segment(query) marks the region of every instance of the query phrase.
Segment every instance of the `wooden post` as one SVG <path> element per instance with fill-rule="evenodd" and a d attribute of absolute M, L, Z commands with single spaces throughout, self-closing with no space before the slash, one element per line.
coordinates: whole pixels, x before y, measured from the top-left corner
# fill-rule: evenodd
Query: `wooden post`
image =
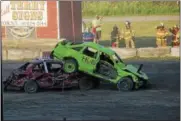
<path fill-rule="evenodd" d="M 81 1 L 75 1 L 71 3 L 71 1 L 59 1 L 59 23 L 60 37 L 63 38 L 67 38 L 65 39 L 72 40 L 73 42 L 74 38 L 76 42 L 81 41 L 82 41 L 82 34 L 81 30 L 82 24 L 82 16 L 81 5 Z"/>

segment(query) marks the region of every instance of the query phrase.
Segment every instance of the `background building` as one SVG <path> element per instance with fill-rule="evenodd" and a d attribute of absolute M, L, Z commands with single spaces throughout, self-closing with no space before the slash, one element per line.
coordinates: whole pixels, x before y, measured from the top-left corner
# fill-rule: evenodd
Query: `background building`
<path fill-rule="evenodd" d="M 9 39 L 8 40 L 24 39 L 28 40 L 35 39 L 48 39 L 53 39 L 66 38 L 72 40 L 80 40 L 81 42 L 82 36 L 81 30 L 82 28 L 81 24 L 82 20 L 81 7 L 81 2 L 79 1 L 10 1 L 2 1 L 1 4 L 1 14 L 2 36 L 3 40 Z"/>

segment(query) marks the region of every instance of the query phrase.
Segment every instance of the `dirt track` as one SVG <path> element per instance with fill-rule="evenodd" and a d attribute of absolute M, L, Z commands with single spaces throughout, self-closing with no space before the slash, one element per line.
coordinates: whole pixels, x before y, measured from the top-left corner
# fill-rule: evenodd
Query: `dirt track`
<path fill-rule="evenodd" d="M 41 120 L 45 119 L 62 120 L 64 116 L 69 120 L 102 120 L 117 119 L 122 120 L 126 119 L 143 120 L 149 119 L 156 120 L 180 120 L 180 69 L 180 65 L 179 61 L 170 60 L 164 61 L 155 61 L 131 61 L 127 63 L 139 64 L 143 63 L 144 65 L 143 69 L 147 72 L 153 85 L 151 89 L 135 91 L 133 92 L 119 92 L 115 90 L 110 89 L 111 85 L 105 84 L 101 85 L 101 89 L 84 92 L 80 92 L 79 90 L 71 90 L 63 92 L 59 91 L 48 91 L 42 92 L 35 94 L 28 94 L 21 92 L 4 92 L 4 119 L 9 120 L 13 119 L 14 120 L 28 119 L 30 120 L 37 119 Z M 19 63 L 14 63 L 4 62 L 2 70 L 3 77 L 7 76 L 13 68 L 15 68 Z"/>

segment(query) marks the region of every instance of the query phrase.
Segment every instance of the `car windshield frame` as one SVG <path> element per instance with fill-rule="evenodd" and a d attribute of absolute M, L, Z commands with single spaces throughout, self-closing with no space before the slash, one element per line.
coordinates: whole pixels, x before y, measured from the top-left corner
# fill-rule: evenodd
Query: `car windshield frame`
<path fill-rule="evenodd" d="M 22 70 L 26 70 L 27 66 L 30 66 L 28 65 L 32 63 L 27 62 L 25 63 L 18 68 L 18 69 Z"/>
<path fill-rule="evenodd" d="M 113 60 L 117 63 L 121 62 L 124 63 L 123 61 L 117 53 L 114 53 L 112 56 Z M 115 55 L 116 59 L 114 57 Z"/>

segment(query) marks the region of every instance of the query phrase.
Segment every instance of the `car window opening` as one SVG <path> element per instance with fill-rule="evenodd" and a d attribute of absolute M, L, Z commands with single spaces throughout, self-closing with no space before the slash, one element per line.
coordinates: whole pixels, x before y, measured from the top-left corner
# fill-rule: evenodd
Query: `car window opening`
<path fill-rule="evenodd" d="M 74 49 L 75 51 L 79 51 L 83 48 L 81 47 L 73 47 L 75 48 L 71 48 Z"/>
<path fill-rule="evenodd" d="M 83 51 L 83 55 L 84 54 L 90 57 L 95 58 L 96 58 L 98 53 L 97 52 L 97 51 L 91 48 L 87 48 Z"/>
<path fill-rule="evenodd" d="M 123 62 L 119 56 L 118 56 L 116 52 L 113 56 L 113 58 L 116 62 L 117 63 L 122 62 L 123 64 Z"/>
<path fill-rule="evenodd" d="M 26 63 L 18 69 L 23 70 L 25 70 L 32 66 L 32 64 L 28 63 Z"/>
<path fill-rule="evenodd" d="M 37 64 L 33 65 L 34 67 L 33 66 L 32 71 L 37 72 L 46 72 L 44 70 L 44 66 L 41 62 L 41 64 Z"/>
<path fill-rule="evenodd" d="M 52 73 L 56 73 L 59 72 L 62 66 L 60 63 L 47 63 L 47 66 L 48 72 Z"/>
<path fill-rule="evenodd" d="M 100 56 L 100 60 L 105 61 L 109 63 L 114 66 L 114 64 L 112 60 L 111 60 L 109 56 L 104 53 L 103 52 Z"/>

